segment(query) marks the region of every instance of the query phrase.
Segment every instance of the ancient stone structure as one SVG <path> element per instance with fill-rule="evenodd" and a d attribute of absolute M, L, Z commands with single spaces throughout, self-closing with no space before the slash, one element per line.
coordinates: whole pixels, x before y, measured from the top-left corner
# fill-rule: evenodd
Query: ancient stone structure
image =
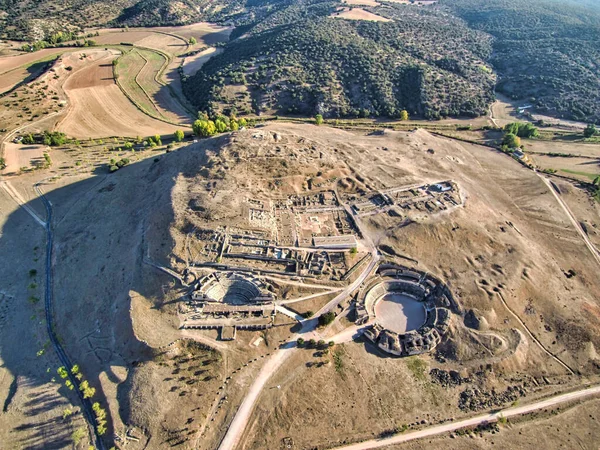
<path fill-rule="evenodd" d="M 356 307 L 357 315 L 357 324 L 376 322 L 367 328 L 364 335 L 381 349 L 387 353 L 398 356 L 408 356 L 424 353 L 432 350 L 438 345 L 448 328 L 452 309 L 456 310 L 457 306 L 451 294 L 445 285 L 438 279 L 426 273 L 413 269 L 390 263 L 382 262 L 378 267 L 374 276 L 370 278 L 360 290 L 357 297 Z M 421 303 L 425 311 L 424 322 L 416 329 L 401 333 L 390 329 L 389 322 L 377 316 L 377 304 L 382 301 L 390 294 L 400 294 Z"/>
<path fill-rule="evenodd" d="M 271 327 L 276 313 L 275 304 L 275 297 L 270 286 L 261 279 L 247 274 L 232 272 L 214 272 L 199 280 L 190 300 L 179 309 L 184 319 L 182 327 L 187 328 L 205 329 L 216 328 L 229 331 L 229 333 L 223 333 L 222 339 L 234 339 L 236 329 L 265 329 Z"/>

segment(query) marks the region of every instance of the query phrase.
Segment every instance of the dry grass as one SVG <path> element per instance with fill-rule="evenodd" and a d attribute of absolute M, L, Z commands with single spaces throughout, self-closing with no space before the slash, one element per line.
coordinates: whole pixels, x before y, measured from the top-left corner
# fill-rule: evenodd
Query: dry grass
<path fill-rule="evenodd" d="M 501 426 L 499 432 L 466 430 L 452 435 L 452 440 L 447 434 L 399 445 L 389 446 L 388 450 L 427 450 L 433 448 L 443 448 L 449 450 L 458 450 L 466 448 L 477 450 L 488 450 L 496 448 L 509 449 L 536 450 L 542 448 L 594 448 L 600 439 L 600 434 L 596 423 L 596 419 L 600 413 L 600 400 L 594 399 L 582 403 L 564 406 L 556 409 L 534 413 L 522 418 L 510 418 L 507 426 Z"/>
<path fill-rule="evenodd" d="M 121 86 L 133 101 L 150 116 L 163 120 L 176 123 L 189 122 L 189 117 L 186 112 L 176 99 L 174 99 L 167 87 L 157 81 L 161 72 L 167 61 L 161 54 L 152 51 L 135 49 L 119 58 L 117 67 L 118 81 Z"/>
<path fill-rule="evenodd" d="M 191 76 L 195 74 L 210 58 L 219 54 L 224 50 L 220 48 L 210 48 L 195 55 L 185 58 L 183 65 L 183 70 L 186 75 Z"/>
<path fill-rule="evenodd" d="M 380 22 L 390 22 L 391 20 L 364 10 L 360 8 L 355 8 L 351 9 L 347 8 L 343 8 L 343 9 L 332 14 L 332 17 L 353 20 L 379 21 Z"/>

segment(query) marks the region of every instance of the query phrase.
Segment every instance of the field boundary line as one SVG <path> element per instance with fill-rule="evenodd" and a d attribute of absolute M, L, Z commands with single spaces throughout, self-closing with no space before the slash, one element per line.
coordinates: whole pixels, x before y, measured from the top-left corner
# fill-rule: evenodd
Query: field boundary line
<path fill-rule="evenodd" d="M 139 81 L 138 78 L 144 69 L 145 68 L 150 65 L 149 60 L 140 52 L 136 49 L 136 53 L 143 59 L 145 63 L 136 75 L 134 79 L 137 86 L 138 86 L 148 99 L 158 114 L 165 119 L 167 119 L 162 114 L 158 106 L 151 97 L 146 90 Z M 156 82 L 156 78 L 154 77 L 154 78 Z"/>
<path fill-rule="evenodd" d="M 163 118 L 157 117 L 148 113 L 145 109 L 140 106 L 127 92 L 119 81 L 118 73 L 116 71 L 116 65 L 113 65 L 113 76 L 116 84 L 122 92 L 127 98 L 139 111 L 148 116 L 152 118 L 172 125 L 184 127 L 188 129 L 192 127 L 190 125 L 173 122 Z M 117 58 L 117 62 L 124 54 L 122 53 L 121 57 Z M 137 48 L 143 48 L 142 46 Z"/>

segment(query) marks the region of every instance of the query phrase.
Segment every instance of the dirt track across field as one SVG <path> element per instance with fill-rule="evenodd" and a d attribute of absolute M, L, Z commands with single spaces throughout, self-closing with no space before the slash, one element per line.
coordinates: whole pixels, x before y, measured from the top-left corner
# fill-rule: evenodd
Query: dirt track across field
<path fill-rule="evenodd" d="M 385 447 L 392 445 L 432 436 L 465 428 L 498 421 L 501 417 L 507 418 L 532 412 L 538 410 L 552 407 L 557 405 L 591 396 L 600 393 L 600 386 L 589 388 L 574 392 L 560 395 L 528 405 L 511 408 L 478 416 L 457 422 L 430 427 L 422 430 L 404 434 L 398 434 L 391 437 L 371 440 L 356 444 L 336 448 L 335 450 L 366 450 Z"/>

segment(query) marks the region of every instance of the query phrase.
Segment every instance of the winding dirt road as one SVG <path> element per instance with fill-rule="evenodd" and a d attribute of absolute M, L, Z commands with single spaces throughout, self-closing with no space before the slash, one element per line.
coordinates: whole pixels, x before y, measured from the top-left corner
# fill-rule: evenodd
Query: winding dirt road
<path fill-rule="evenodd" d="M 265 364 L 251 386 L 246 396 L 242 402 L 220 445 L 218 450 L 232 450 L 237 447 L 250 418 L 260 394 L 270 379 L 290 356 L 297 350 L 295 340 L 302 335 L 306 339 L 312 339 L 318 322 L 318 316 L 335 308 L 355 290 L 359 287 L 372 271 L 379 260 L 379 255 L 374 247 L 372 251 L 373 256 L 372 260 L 357 279 L 320 310 L 312 319 L 303 321 L 301 330 L 288 342 L 273 354 Z"/>

